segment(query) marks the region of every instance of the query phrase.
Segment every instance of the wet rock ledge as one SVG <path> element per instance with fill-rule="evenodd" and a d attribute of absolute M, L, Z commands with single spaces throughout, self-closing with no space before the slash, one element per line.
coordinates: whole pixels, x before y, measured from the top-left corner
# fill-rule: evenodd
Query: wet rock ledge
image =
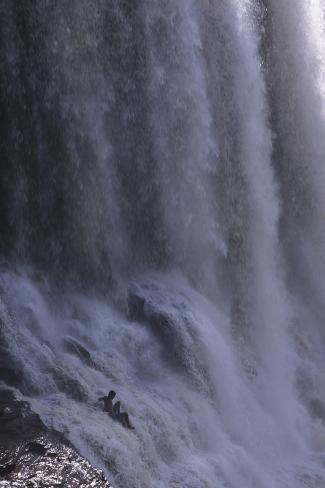
<path fill-rule="evenodd" d="M 0 388 L 0 488 L 52 488 L 56 487 L 69 488 L 112 488 L 102 471 L 94 468 L 88 461 L 81 457 L 69 442 L 59 433 L 48 429 L 42 422 L 39 416 L 32 412 L 28 403 L 16 400 L 12 392 Z"/>

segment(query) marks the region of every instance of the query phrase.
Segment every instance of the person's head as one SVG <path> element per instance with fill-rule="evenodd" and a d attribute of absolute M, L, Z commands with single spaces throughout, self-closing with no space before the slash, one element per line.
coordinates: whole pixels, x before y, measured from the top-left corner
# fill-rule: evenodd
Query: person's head
<path fill-rule="evenodd" d="M 108 394 L 108 398 L 112 400 L 116 395 L 115 391 L 111 390 Z"/>

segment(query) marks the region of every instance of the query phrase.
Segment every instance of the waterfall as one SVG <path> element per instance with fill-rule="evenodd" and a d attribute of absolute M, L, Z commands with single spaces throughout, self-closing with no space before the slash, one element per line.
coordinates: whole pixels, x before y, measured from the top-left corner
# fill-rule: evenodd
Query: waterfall
<path fill-rule="evenodd" d="M 325 156 L 325 8 L 323 0 L 137 0 L 69 0 L 21 2 L 1 2 L 0 105 L 1 109 L 0 252 L 0 367 L 15 368 L 22 380 L 11 388 L 30 403 L 46 424 L 63 432 L 92 463 L 104 469 L 116 488 L 216 488 L 325 488 L 325 425 L 324 334 Z M 114 389 L 136 428 L 128 432 L 102 412 L 97 398 Z"/>

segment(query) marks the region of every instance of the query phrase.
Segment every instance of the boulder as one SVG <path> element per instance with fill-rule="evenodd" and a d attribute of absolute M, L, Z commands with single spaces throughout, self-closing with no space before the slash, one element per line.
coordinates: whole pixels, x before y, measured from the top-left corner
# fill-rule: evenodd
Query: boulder
<path fill-rule="evenodd" d="M 191 362 L 195 363 L 195 357 L 192 353 L 192 350 L 195 346 L 195 339 L 190 332 L 191 326 L 187 319 L 186 315 L 179 314 L 177 318 L 158 305 L 157 307 L 157 301 L 151 299 L 147 289 L 133 283 L 129 288 L 128 293 L 128 316 L 130 320 L 140 322 L 148 325 L 153 333 L 158 337 L 160 342 L 164 347 L 164 354 L 167 360 L 183 368 L 188 369 L 188 358 L 192 357 Z M 201 370 L 204 367 L 200 365 Z"/>
<path fill-rule="evenodd" d="M 65 338 L 63 341 L 64 349 L 68 352 L 78 357 L 82 360 L 86 362 L 91 362 L 91 356 L 89 352 L 80 342 L 75 339 L 68 337 L 70 338 Z"/>
<path fill-rule="evenodd" d="M 38 415 L 31 411 L 30 405 L 26 402 L 16 400 L 12 392 L 0 388 L 0 486 L 21 488 L 36 487 L 48 488 L 59 487 L 74 488 L 78 486 L 102 488 L 111 488 L 110 484 L 102 471 L 92 466 L 85 458 L 81 457 L 71 444 L 59 433 L 46 427 L 42 422 Z"/>
<path fill-rule="evenodd" d="M 209 392 L 212 396 L 216 395 L 213 382 L 204 357 L 204 344 L 201 339 L 196 322 L 196 318 L 189 300 L 177 290 L 166 290 L 163 285 L 148 281 L 142 283 L 133 281 L 128 288 L 128 316 L 131 321 L 139 322 L 147 326 L 157 338 L 161 347 L 160 350 L 161 356 L 168 364 L 172 364 L 174 369 L 185 375 L 194 384 L 203 391 Z"/>
<path fill-rule="evenodd" d="M 170 316 L 167 312 L 160 309 L 152 302 L 142 295 L 142 289 L 134 285 L 128 289 L 128 316 L 130 320 L 146 323 L 150 325 L 154 333 L 160 336 L 163 341 L 173 341 L 178 335 L 178 327 L 174 318 Z"/>

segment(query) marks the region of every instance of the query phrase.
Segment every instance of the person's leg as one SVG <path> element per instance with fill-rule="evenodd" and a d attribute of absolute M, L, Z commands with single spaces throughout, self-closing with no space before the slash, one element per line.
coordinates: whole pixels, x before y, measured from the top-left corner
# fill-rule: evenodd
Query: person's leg
<path fill-rule="evenodd" d="M 134 429 L 130 423 L 129 418 L 129 417 L 128 413 L 124 412 L 120 414 L 121 420 L 123 425 L 126 427 L 130 429 Z"/>
<path fill-rule="evenodd" d="M 124 412 L 120 414 L 120 422 L 121 422 L 123 426 L 127 428 L 127 420 L 126 415 Z"/>
<path fill-rule="evenodd" d="M 121 415 L 120 414 L 120 401 L 119 401 L 115 403 L 113 407 L 113 414 L 117 416 Z"/>

